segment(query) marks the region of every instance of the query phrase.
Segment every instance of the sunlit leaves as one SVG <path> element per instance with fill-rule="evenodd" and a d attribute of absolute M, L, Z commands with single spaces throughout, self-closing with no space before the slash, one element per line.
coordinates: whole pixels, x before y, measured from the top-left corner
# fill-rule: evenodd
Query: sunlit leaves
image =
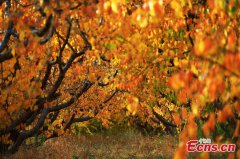
<path fill-rule="evenodd" d="M 121 5 L 124 4 L 125 4 L 125 0 L 124 1 L 118 0 L 110 0 L 106 2 L 104 2 L 104 8 L 107 12 L 111 14 L 111 12 L 115 13 L 119 13 L 119 12 L 121 9 Z"/>
<path fill-rule="evenodd" d="M 33 110 L 37 109 L 35 102 L 39 99 L 45 99 L 54 85 L 63 74 L 61 74 L 63 68 L 69 67 L 54 97 L 46 99 L 43 103 L 43 108 L 49 108 L 64 103 L 73 97 L 74 105 L 61 111 L 56 121 L 52 123 L 47 119 L 45 124 L 49 126 L 46 134 L 49 138 L 52 132 L 63 134 L 62 130 L 73 114 L 77 117 L 88 115 L 101 121 L 103 126 L 108 127 L 113 118 L 120 122 L 126 117 L 137 117 L 154 128 L 167 128 L 159 119 L 153 123 L 156 116 L 153 111 L 167 121 L 176 124 L 181 140 L 175 158 L 180 158 L 185 155 L 184 145 L 187 140 L 197 138 L 200 130 L 206 136 L 216 133 L 219 124 L 236 123 L 229 126 L 235 130 L 231 137 L 239 135 L 239 122 L 235 122 L 239 115 L 240 71 L 239 40 L 238 1 L 223 1 L 202 1 L 181 0 L 163 1 L 159 0 L 133 1 L 110 0 L 106 1 L 79 1 L 50 1 L 51 7 L 41 1 L 42 10 L 37 10 L 36 6 L 23 8 L 17 5 L 12 8 L 10 19 L 14 24 L 19 37 L 12 36 L 8 45 L 12 50 L 13 58 L 5 62 L 1 70 L 1 88 L 0 105 L 4 105 L 0 110 L 1 127 L 8 125 L 11 121 L 10 115 L 14 119 L 25 110 Z M 39 29 L 45 27 L 48 15 L 54 15 L 54 22 L 52 26 L 56 31 L 48 42 L 44 46 L 37 43 L 42 39 L 31 32 L 30 25 Z M 78 99 L 76 97 L 87 79 L 95 84 L 89 90 Z M 74 54 L 81 53 L 85 46 L 86 38 L 91 45 L 90 49 L 73 60 L 71 64 L 67 65 L 69 58 Z M 117 89 L 122 95 L 110 100 L 111 104 L 103 103 Z M 46 81 L 46 87 L 42 89 L 42 81 L 50 63 L 49 75 Z M 2 19 L 4 13 L 0 11 L 2 15 L 0 20 L 3 24 L 1 30 L 5 30 L 9 19 Z M 72 29 L 66 42 L 67 28 L 72 17 Z M 65 42 L 66 45 L 63 52 L 59 51 Z M 82 30 L 86 37 L 84 41 Z M 0 38 L 4 38 L 4 31 Z M 94 116 L 97 109 L 98 115 Z"/>
<path fill-rule="evenodd" d="M 174 89 L 178 90 L 184 87 L 185 86 L 190 85 L 190 81 L 191 82 L 193 78 L 193 74 L 191 72 L 187 73 L 181 72 L 178 74 L 174 75 L 170 78 L 169 83 Z"/>
<path fill-rule="evenodd" d="M 143 9 L 148 12 L 149 12 L 151 16 L 163 16 L 164 13 L 163 2 L 162 0 L 159 0 L 155 1 L 147 1 L 147 2 L 143 4 Z"/>
<path fill-rule="evenodd" d="M 205 56 L 206 55 L 213 54 L 215 50 L 213 50 L 214 45 L 212 41 L 209 39 L 207 39 L 203 40 L 205 39 L 201 39 L 198 41 L 197 42 L 195 46 L 195 52 L 196 54 L 201 56 L 201 55 Z"/>
<path fill-rule="evenodd" d="M 182 3 L 181 0 L 175 0 L 171 1 L 171 6 L 175 13 L 175 16 L 179 17 L 183 17 L 183 15 L 182 4 L 180 3 Z"/>
<path fill-rule="evenodd" d="M 127 95 L 127 100 L 126 107 L 130 114 L 135 115 L 137 113 L 139 105 L 139 99 L 136 97 L 129 95 L 128 97 Z"/>

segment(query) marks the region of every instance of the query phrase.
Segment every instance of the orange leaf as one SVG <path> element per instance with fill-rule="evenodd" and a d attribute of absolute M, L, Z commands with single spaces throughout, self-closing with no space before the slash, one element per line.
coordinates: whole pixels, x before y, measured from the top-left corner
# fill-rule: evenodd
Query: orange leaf
<path fill-rule="evenodd" d="M 185 159 L 184 154 L 185 156 L 183 149 L 182 148 L 178 148 L 175 153 L 174 155 L 174 159 Z"/>
<path fill-rule="evenodd" d="M 208 137 L 210 132 L 209 125 L 206 123 L 205 123 L 202 128 L 204 134 Z"/>
<path fill-rule="evenodd" d="M 208 120 L 203 126 L 203 128 L 202 128 L 205 135 L 208 136 L 209 136 L 210 130 L 214 130 L 215 126 L 215 114 L 213 113 L 211 113 Z"/>
<path fill-rule="evenodd" d="M 215 114 L 213 113 L 211 113 L 208 121 L 208 125 L 211 130 L 214 130 L 215 126 Z"/>
<path fill-rule="evenodd" d="M 180 121 L 181 121 L 179 114 L 174 113 L 173 115 L 173 119 L 175 123 L 175 124 L 180 125 Z"/>
<path fill-rule="evenodd" d="M 172 88 L 177 90 L 183 87 L 184 87 L 185 84 L 183 80 L 180 79 L 180 75 L 178 74 L 173 76 L 169 79 L 169 83 L 172 87 Z"/>
<path fill-rule="evenodd" d="M 187 101 L 187 92 L 185 90 L 181 90 L 178 95 L 178 100 L 183 103 L 186 103 Z"/>
<path fill-rule="evenodd" d="M 234 132 L 234 136 L 237 137 L 239 136 L 239 133 L 240 129 L 239 131 L 240 127 L 240 121 L 238 121 L 237 124 L 236 128 Z"/>
<path fill-rule="evenodd" d="M 181 111 L 182 111 L 182 117 L 185 121 L 187 118 L 187 110 L 184 106 Z"/>

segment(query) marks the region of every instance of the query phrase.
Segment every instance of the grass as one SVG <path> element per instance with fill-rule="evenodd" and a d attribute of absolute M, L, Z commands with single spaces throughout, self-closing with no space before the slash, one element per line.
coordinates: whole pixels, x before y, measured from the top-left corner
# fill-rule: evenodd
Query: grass
<path fill-rule="evenodd" d="M 177 139 L 171 136 L 166 135 L 160 136 L 144 136 L 138 132 L 132 130 L 128 130 L 128 131 L 112 133 L 99 133 L 92 135 L 70 135 L 48 140 L 41 146 L 37 147 L 21 146 L 20 150 L 17 153 L 10 157 L 10 159 L 43 159 L 47 158 L 50 159 L 54 158 L 71 159 L 166 159 L 171 158 L 177 145 Z"/>

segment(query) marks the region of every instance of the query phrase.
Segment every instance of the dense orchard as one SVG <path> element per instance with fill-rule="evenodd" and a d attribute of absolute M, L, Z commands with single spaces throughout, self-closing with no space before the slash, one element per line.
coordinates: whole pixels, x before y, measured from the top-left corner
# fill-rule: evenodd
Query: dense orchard
<path fill-rule="evenodd" d="M 21 144 L 28 138 L 38 135 L 43 135 L 47 138 L 56 137 L 68 132 L 72 124 L 80 123 L 96 118 L 107 128 L 112 121 L 122 122 L 126 118 L 131 118 L 145 128 L 149 126 L 153 129 L 160 129 L 172 134 L 178 134 L 180 139 L 179 146 L 174 155 L 174 159 L 183 158 L 188 155 L 185 146 L 188 140 L 202 138 L 210 138 L 216 143 L 236 143 L 239 148 L 240 110 L 240 68 L 239 37 L 240 23 L 239 0 L 98 0 L 72 0 L 68 1 L 54 0 L 0 0 L 0 66 L 0 146 L 1 152 L 15 153 Z M 240 156 L 240 149 L 235 153 L 228 154 L 230 158 L 236 158 Z M 199 153 L 199 157 L 205 158 L 209 157 L 209 153 Z"/>

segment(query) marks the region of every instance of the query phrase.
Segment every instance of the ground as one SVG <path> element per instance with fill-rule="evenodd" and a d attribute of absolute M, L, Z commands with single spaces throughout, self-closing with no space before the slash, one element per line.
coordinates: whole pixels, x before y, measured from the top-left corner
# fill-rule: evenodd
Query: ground
<path fill-rule="evenodd" d="M 174 151 L 177 146 L 177 139 L 171 136 L 167 135 L 162 135 L 146 136 L 134 131 L 128 131 L 126 132 L 122 132 L 111 134 L 105 134 L 103 133 L 91 135 L 70 135 L 48 140 L 39 147 L 33 146 L 21 146 L 20 150 L 17 153 L 10 157 L 10 159 L 53 159 L 57 158 L 68 159 L 128 159 L 165 159 L 172 158 Z"/>

